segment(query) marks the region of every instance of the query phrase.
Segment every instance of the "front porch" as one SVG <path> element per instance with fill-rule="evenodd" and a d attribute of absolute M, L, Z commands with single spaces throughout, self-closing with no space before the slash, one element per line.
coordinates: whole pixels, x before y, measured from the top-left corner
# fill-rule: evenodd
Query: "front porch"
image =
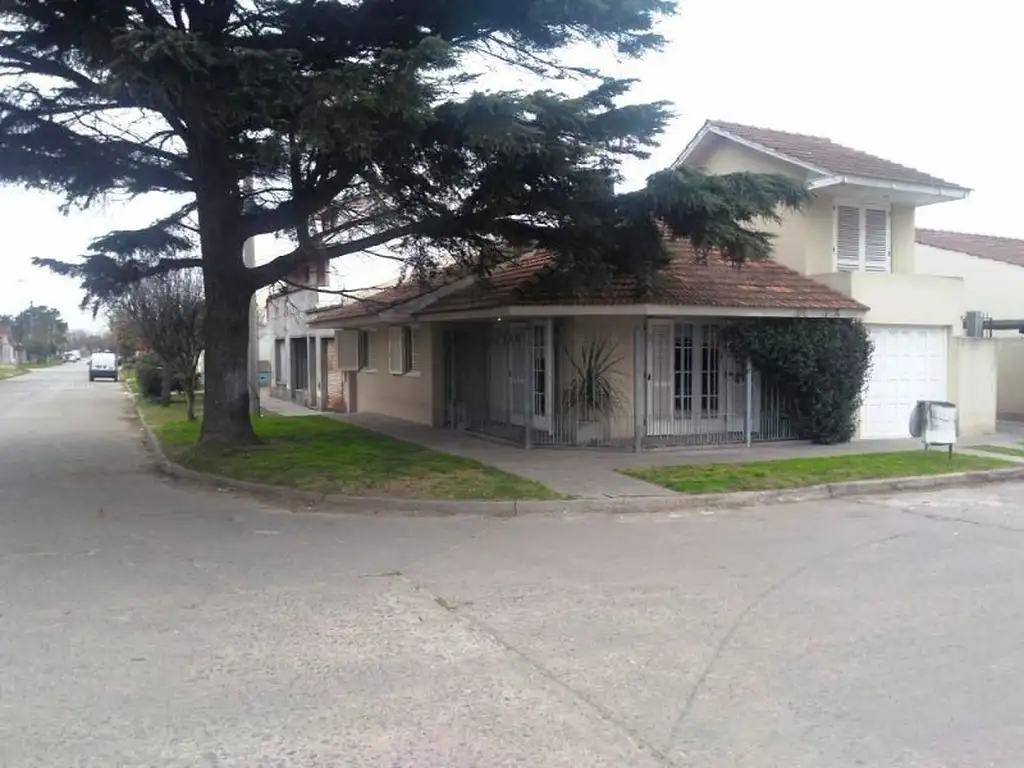
<path fill-rule="evenodd" d="M 720 333 L 726 321 L 714 318 L 650 318 L 608 315 L 486 321 L 444 324 L 438 328 L 442 427 L 477 432 L 523 447 L 592 447 L 639 451 L 685 446 L 746 444 L 796 439 L 781 396 L 758 372 L 731 357 Z"/>

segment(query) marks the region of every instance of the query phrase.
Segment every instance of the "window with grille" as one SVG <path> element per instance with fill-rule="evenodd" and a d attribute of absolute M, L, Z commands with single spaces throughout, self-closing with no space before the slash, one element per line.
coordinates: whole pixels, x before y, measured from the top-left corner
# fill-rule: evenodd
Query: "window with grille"
<path fill-rule="evenodd" d="M 693 408 L 693 383 L 694 367 L 693 344 L 693 325 L 685 324 L 678 327 L 675 337 L 674 354 L 674 409 L 677 413 L 690 414 Z"/>
<path fill-rule="evenodd" d="M 533 326 L 533 411 L 535 415 L 542 416 L 546 415 L 547 367 L 546 326 L 542 325 Z"/>
<path fill-rule="evenodd" d="M 859 271 L 876 272 L 891 272 L 890 213 L 888 208 L 839 204 L 835 206 L 835 237 L 834 252 L 837 271 L 855 272 Z"/>
<path fill-rule="evenodd" d="M 717 326 L 705 325 L 702 329 L 701 358 L 701 410 L 703 416 L 717 416 L 719 412 L 720 394 L 720 360 L 721 356 Z"/>

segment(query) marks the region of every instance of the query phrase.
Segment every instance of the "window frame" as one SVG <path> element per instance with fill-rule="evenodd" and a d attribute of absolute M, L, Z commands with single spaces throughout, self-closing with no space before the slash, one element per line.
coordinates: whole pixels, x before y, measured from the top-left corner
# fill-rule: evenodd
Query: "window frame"
<path fill-rule="evenodd" d="M 871 273 L 884 274 L 893 272 L 892 213 L 892 207 L 890 203 L 845 199 L 836 199 L 833 203 L 832 228 L 832 266 L 834 272 L 849 273 Z M 839 265 L 839 208 L 849 208 L 858 210 L 858 259 L 856 270 Z M 877 211 L 884 212 L 886 217 L 885 235 L 886 251 L 886 269 L 867 269 L 867 221 L 868 211 Z"/>
<path fill-rule="evenodd" d="M 377 373 L 376 360 L 375 340 L 376 330 L 363 328 L 358 329 L 357 350 L 357 371 L 364 373 Z"/>

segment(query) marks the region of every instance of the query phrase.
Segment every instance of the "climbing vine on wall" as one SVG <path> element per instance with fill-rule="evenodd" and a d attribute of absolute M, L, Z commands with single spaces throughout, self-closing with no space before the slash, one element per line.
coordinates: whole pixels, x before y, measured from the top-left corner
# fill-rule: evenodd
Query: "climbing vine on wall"
<path fill-rule="evenodd" d="M 740 360 L 750 359 L 765 381 L 777 387 L 789 404 L 789 415 L 799 437 L 820 444 L 848 442 L 856 432 L 856 419 L 870 366 L 872 343 L 863 324 L 855 319 L 763 318 L 730 325 L 725 330 L 724 338 L 731 351 Z"/>

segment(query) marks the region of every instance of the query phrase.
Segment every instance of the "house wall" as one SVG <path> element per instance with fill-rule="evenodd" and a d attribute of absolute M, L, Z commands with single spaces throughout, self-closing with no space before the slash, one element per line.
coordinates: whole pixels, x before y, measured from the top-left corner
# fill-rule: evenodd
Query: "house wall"
<path fill-rule="evenodd" d="M 818 192 L 801 212 L 783 211 L 781 222 L 760 221 L 758 227 L 775 235 L 774 258 L 780 263 L 803 274 L 814 275 L 834 273 L 834 197 L 825 190 Z M 800 168 L 726 140 L 720 140 L 710 151 L 705 161 L 700 167 L 710 173 L 721 174 L 738 172 L 773 173 L 785 175 L 800 181 L 807 181 L 807 173 Z M 892 269 L 893 273 L 914 274 L 915 234 L 915 208 L 908 205 L 893 205 L 890 218 L 892 257 Z"/>
<path fill-rule="evenodd" d="M 949 349 L 951 374 L 949 382 L 950 401 L 957 405 L 960 433 L 961 437 L 975 437 L 996 432 L 998 367 L 997 358 L 997 340 L 957 337 L 952 340 Z"/>
<path fill-rule="evenodd" d="M 822 242 L 819 231 L 826 212 L 821 201 L 815 200 L 804 214 L 789 212 L 784 214 L 781 222 L 762 221 L 756 226 L 775 235 L 774 246 L 775 260 L 805 275 L 809 272 L 808 253 L 815 253 Z M 773 173 L 785 175 L 803 181 L 807 175 L 800 169 L 737 144 L 725 140 L 717 142 L 700 168 L 711 174 L 723 174 L 739 172 Z M 827 208 L 827 219 L 831 222 L 831 204 Z M 824 247 L 831 248 L 830 242 L 826 241 Z"/>
<path fill-rule="evenodd" d="M 605 340 L 613 345 L 613 354 L 616 361 L 611 378 L 618 395 L 619 408 L 610 418 L 607 437 L 611 439 L 631 438 L 635 433 L 636 426 L 634 405 L 636 390 L 635 375 L 636 345 L 636 332 L 644 327 L 642 318 L 622 317 L 576 317 L 569 320 L 566 327 L 565 342 L 556 354 L 559 358 L 555 369 L 561 373 L 556 379 L 553 396 L 556 403 L 561 403 L 564 391 L 571 384 L 573 371 L 570 357 L 579 355 L 581 349 L 590 342 Z M 638 406 L 643 407 L 642 399 Z"/>
<path fill-rule="evenodd" d="M 997 416 L 1002 419 L 1015 420 L 1024 420 L 1024 339 L 1017 337 L 1001 337 L 993 340 L 997 348 Z"/>
<path fill-rule="evenodd" d="M 327 345 L 327 351 L 326 355 L 327 369 L 325 373 L 327 384 L 327 401 L 326 406 L 327 410 L 338 412 L 347 412 L 347 394 L 344 390 L 344 377 L 339 362 L 337 336 L 330 338 L 320 342 Z"/>
<path fill-rule="evenodd" d="M 949 327 L 952 335 L 960 335 L 960 320 L 966 308 L 963 280 L 942 276 L 857 272 L 834 272 L 829 274 L 814 275 L 815 279 L 833 289 L 856 298 L 871 308 L 863 317 L 864 323 L 891 325 L 940 326 Z"/>
<path fill-rule="evenodd" d="M 434 425 L 438 410 L 433 397 L 437 391 L 435 372 L 438 364 L 439 332 L 432 324 L 423 324 L 419 333 L 417 354 L 420 370 L 400 375 L 390 374 L 388 368 L 388 331 L 386 326 L 380 326 L 374 335 L 375 353 L 375 370 L 360 370 L 357 374 L 357 407 L 359 411 L 377 413 L 427 425 Z"/>
<path fill-rule="evenodd" d="M 1024 319 L 1024 306 L 1019 298 L 1024 294 L 1024 267 L 925 245 L 916 244 L 915 265 L 920 273 L 962 278 L 964 287 L 964 309 L 986 312 L 996 319 Z M 1013 337 L 1020 336 L 1016 331 L 1002 331 L 995 334 Z"/>

